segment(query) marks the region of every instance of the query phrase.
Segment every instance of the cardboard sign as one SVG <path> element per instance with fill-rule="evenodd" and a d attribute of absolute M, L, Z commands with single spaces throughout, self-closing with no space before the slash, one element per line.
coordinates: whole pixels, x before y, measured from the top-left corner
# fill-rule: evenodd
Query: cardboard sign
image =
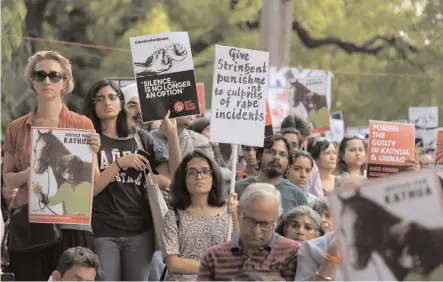
<path fill-rule="evenodd" d="M 331 117 L 330 121 L 331 129 L 331 130 L 326 133 L 326 137 L 331 140 L 339 143 L 344 139 L 345 135 L 344 125 L 344 121 L 341 119 L 335 119 Z"/>
<path fill-rule="evenodd" d="M 88 143 L 87 135 L 96 131 L 87 130 L 67 129 L 32 127 L 32 133 L 31 168 L 28 197 L 29 203 L 29 221 L 35 223 L 56 223 L 90 225 L 93 194 L 93 165 L 94 153 Z"/>
<path fill-rule="evenodd" d="M 187 32 L 173 32 L 160 34 L 134 37 L 130 37 L 130 42 L 134 69 L 140 101 L 143 119 L 144 122 L 159 120 L 163 119 L 169 110 L 171 118 L 200 114 L 200 109 L 196 86 L 193 62 L 192 58 L 191 49 Z"/>
<path fill-rule="evenodd" d="M 424 170 L 417 172 L 407 173 L 377 180 L 367 181 L 361 185 L 350 184 L 329 197 L 333 220 L 341 248 L 340 257 L 346 281 L 418 281 L 422 280 L 439 281 L 443 280 L 442 270 L 443 264 L 441 241 L 443 234 L 443 224 L 442 199 L 440 181 L 435 170 Z"/>
<path fill-rule="evenodd" d="M 329 112 L 326 94 L 327 89 L 326 84 L 326 76 L 320 76 L 318 77 L 311 77 L 299 78 L 294 81 L 289 81 L 289 99 L 290 113 L 295 114 L 308 121 L 311 127 L 312 134 L 326 132 L 330 130 L 330 114 Z"/>
<path fill-rule="evenodd" d="M 405 161 L 408 159 L 414 159 L 415 155 L 415 132 L 414 125 L 381 121 L 371 121 L 369 123 L 369 137 L 367 167 L 367 178 L 375 178 L 382 177 L 397 173 L 405 170 Z"/>
<path fill-rule="evenodd" d="M 435 160 L 435 167 L 439 170 L 443 170 L 443 129 L 440 129 L 437 133 L 437 141 L 434 160 Z"/>
<path fill-rule="evenodd" d="M 200 115 L 204 115 L 205 113 L 205 92 L 204 83 L 198 83 L 196 84 L 197 90 L 198 98 L 200 106 Z"/>
<path fill-rule="evenodd" d="M 283 88 L 282 89 L 278 88 L 268 88 L 268 101 L 272 117 L 273 126 L 274 130 L 279 131 L 281 126 L 282 121 L 290 114 L 289 105 L 288 100 L 289 102 L 289 95 L 287 91 Z"/>
<path fill-rule="evenodd" d="M 228 143 L 240 145 L 246 145 L 259 147 L 263 146 L 265 126 L 267 89 L 268 77 L 269 53 L 265 52 L 246 49 L 216 45 L 215 50 L 215 59 L 212 98 L 211 123 L 211 129 L 210 138 L 211 142 Z"/>

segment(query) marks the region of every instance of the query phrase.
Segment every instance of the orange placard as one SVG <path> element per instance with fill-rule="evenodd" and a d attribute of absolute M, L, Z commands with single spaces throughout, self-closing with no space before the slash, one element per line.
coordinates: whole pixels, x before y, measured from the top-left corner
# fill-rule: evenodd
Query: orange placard
<path fill-rule="evenodd" d="M 197 89 L 198 99 L 200 107 L 200 115 L 204 115 L 205 111 L 205 94 L 204 83 L 197 83 L 196 85 Z"/>
<path fill-rule="evenodd" d="M 367 159 L 367 178 L 376 178 L 391 175 L 405 170 L 405 161 L 408 159 L 414 159 L 415 141 L 415 127 L 411 124 L 398 123 L 381 121 L 371 121 L 369 123 L 369 139 Z"/>
<path fill-rule="evenodd" d="M 437 141 L 435 153 L 435 167 L 440 170 L 443 170 L 443 130 L 439 130 L 437 134 Z"/>

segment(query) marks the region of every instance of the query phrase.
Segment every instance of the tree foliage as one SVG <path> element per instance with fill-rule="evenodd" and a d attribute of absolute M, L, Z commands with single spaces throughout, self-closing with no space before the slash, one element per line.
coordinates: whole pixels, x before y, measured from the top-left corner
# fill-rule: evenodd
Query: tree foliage
<path fill-rule="evenodd" d="M 28 112 L 36 105 L 35 94 L 24 86 L 22 74 L 28 57 L 37 50 L 49 49 L 59 51 L 72 61 L 76 85 L 74 93 L 67 95 L 66 102 L 71 109 L 81 112 L 85 94 L 93 82 L 104 77 L 133 77 L 132 59 L 129 50 L 129 37 L 171 31 L 189 31 L 197 81 L 206 83 L 206 100 L 210 102 L 215 44 L 257 49 L 259 40 L 258 21 L 262 0 L 210 1 L 176 0 L 32 0 L 2 0 L 2 132 L 10 121 Z M 387 0 L 382 3 L 378 0 L 294 0 L 291 66 L 315 69 L 327 69 L 334 73 L 332 96 L 332 109 L 344 111 L 347 125 L 366 125 L 369 119 L 390 120 L 407 118 L 408 106 L 422 106 L 441 105 L 443 101 L 440 59 L 443 55 L 442 33 L 443 17 L 443 0 Z M 100 47 L 90 48 L 25 39 L 21 36 L 26 36 L 96 45 Z M 311 39 L 327 39 L 334 38 L 335 42 L 310 44 L 300 32 L 300 26 Z M 362 52 L 348 52 L 347 47 L 359 47 Z M 375 52 L 364 52 L 382 46 Z M 99 46 L 108 46 L 116 49 L 106 49 Z"/>

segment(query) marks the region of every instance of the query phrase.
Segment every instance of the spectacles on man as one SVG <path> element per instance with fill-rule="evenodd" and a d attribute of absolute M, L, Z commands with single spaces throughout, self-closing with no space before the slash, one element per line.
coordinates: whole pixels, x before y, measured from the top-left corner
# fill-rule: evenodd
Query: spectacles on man
<path fill-rule="evenodd" d="M 44 81 L 47 78 L 45 77 L 49 77 L 49 80 L 54 83 L 56 83 L 60 81 L 60 80 L 64 78 L 64 76 L 62 73 L 54 71 L 47 73 L 44 71 L 34 71 L 32 74 L 32 78 L 37 81 L 40 82 Z"/>
<path fill-rule="evenodd" d="M 281 151 L 277 151 L 274 149 L 265 149 L 264 152 L 264 154 L 269 155 L 275 158 L 276 157 L 278 156 L 283 159 L 287 159 L 289 158 L 289 154 L 286 152 Z"/>
<path fill-rule="evenodd" d="M 268 231 L 274 229 L 275 225 L 275 223 L 273 220 L 272 222 L 266 221 L 258 221 L 252 218 L 243 215 L 243 220 L 247 227 L 252 229 L 256 227 L 258 225 L 260 226 L 261 230 L 266 231 Z"/>
<path fill-rule="evenodd" d="M 120 96 L 115 94 L 110 94 L 106 96 L 103 95 L 97 96 L 92 100 L 96 103 L 94 104 L 104 104 L 106 100 L 106 99 L 112 103 L 120 100 Z"/>
<path fill-rule="evenodd" d="M 202 178 L 208 178 L 212 176 L 212 172 L 214 172 L 210 169 L 204 169 L 200 171 L 198 171 L 194 169 L 190 169 L 186 171 L 186 177 L 192 179 L 194 179 L 198 177 L 198 175 L 201 175 Z"/>

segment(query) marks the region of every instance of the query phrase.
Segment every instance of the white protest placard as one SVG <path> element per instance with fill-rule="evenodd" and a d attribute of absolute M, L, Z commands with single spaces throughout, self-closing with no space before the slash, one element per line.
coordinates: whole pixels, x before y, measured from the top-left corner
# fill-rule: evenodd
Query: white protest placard
<path fill-rule="evenodd" d="M 214 79 L 213 77 L 211 127 L 210 138 L 211 142 L 226 143 L 263 147 L 264 137 L 268 75 L 269 53 L 267 52 L 224 46 L 216 45 L 215 50 Z"/>
<path fill-rule="evenodd" d="M 438 107 L 410 107 L 409 110 L 409 123 L 414 124 L 416 129 L 429 129 L 438 127 Z M 417 135 L 418 138 L 422 137 Z"/>
<path fill-rule="evenodd" d="M 326 137 L 331 140 L 339 143 L 344 139 L 345 133 L 345 129 L 344 120 L 340 119 L 335 119 L 331 117 L 330 121 L 331 129 L 326 133 Z"/>

